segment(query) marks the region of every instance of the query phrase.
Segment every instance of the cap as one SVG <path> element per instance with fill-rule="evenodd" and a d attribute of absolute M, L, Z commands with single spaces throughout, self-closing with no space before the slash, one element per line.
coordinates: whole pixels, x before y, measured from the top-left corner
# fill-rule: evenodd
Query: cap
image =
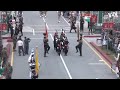
<path fill-rule="evenodd" d="M 34 48 L 32 48 L 31 53 L 34 53 Z"/>

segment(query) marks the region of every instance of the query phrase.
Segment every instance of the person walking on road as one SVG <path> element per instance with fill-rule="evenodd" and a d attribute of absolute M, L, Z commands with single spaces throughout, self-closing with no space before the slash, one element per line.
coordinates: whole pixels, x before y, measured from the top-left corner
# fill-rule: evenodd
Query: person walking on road
<path fill-rule="evenodd" d="M 29 46 L 30 39 L 25 37 L 24 42 L 24 48 L 25 54 L 27 54 L 28 56 Z"/>
<path fill-rule="evenodd" d="M 61 17 L 62 11 L 58 11 L 58 23 L 60 23 L 60 19 Z"/>
<path fill-rule="evenodd" d="M 46 57 L 46 53 L 50 54 L 48 52 L 50 49 L 50 47 L 48 43 L 48 40 L 45 35 L 43 40 L 44 46 L 44 57 Z"/>
<path fill-rule="evenodd" d="M 84 21 L 83 17 L 81 17 L 80 22 L 80 31 L 83 32 L 84 30 Z"/>
<path fill-rule="evenodd" d="M 76 25 L 75 27 L 76 21 L 76 17 L 74 15 L 73 13 L 70 18 L 71 27 L 70 32 L 71 33 L 72 29 L 74 29 L 76 33 Z"/>
<path fill-rule="evenodd" d="M 90 21 L 89 24 L 89 36 L 91 32 L 92 35 L 93 33 L 93 25 L 94 25 L 92 21 Z"/>
<path fill-rule="evenodd" d="M 17 21 L 15 28 L 15 35 L 18 35 L 19 31 L 19 26 Z"/>
<path fill-rule="evenodd" d="M 11 38 L 13 38 L 14 32 L 14 30 L 12 25 L 11 23 L 10 30 L 11 34 Z"/>
<path fill-rule="evenodd" d="M 78 51 L 79 48 L 80 56 L 82 56 L 82 36 L 79 41 L 78 39 L 78 45 L 76 47 L 76 54 Z"/>
<path fill-rule="evenodd" d="M 19 25 L 19 31 L 21 32 L 21 36 L 23 36 L 23 30 L 22 32 L 23 28 L 23 24 L 22 21 Z"/>
<path fill-rule="evenodd" d="M 15 34 L 13 37 L 13 51 L 16 51 L 16 49 L 17 37 Z"/>
<path fill-rule="evenodd" d="M 19 56 L 21 56 L 21 50 L 22 52 L 24 57 L 24 52 L 23 45 L 24 45 L 22 40 L 19 40 L 17 41 L 18 49 Z"/>

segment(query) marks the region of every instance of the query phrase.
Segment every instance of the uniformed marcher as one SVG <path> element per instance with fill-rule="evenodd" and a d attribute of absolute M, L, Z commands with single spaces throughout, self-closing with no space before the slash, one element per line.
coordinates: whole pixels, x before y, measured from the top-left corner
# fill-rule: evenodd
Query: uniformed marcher
<path fill-rule="evenodd" d="M 56 45 L 58 37 L 58 32 L 55 32 L 54 37 L 54 51 L 56 49 Z"/>
<path fill-rule="evenodd" d="M 44 46 L 44 57 L 46 57 L 46 53 L 50 54 L 48 52 L 50 49 L 50 47 L 48 43 L 48 40 L 45 35 L 43 40 Z"/>
<path fill-rule="evenodd" d="M 19 25 L 19 31 L 21 32 L 21 36 L 23 36 L 23 30 L 22 32 L 23 28 L 23 24 L 22 21 Z"/>
<path fill-rule="evenodd" d="M 90 21 L 89 26 L 89 35 L 90 33 L 93 34 L 93 24 L 94 26 L 93 22 Z"/>
<path fill-rule="evenodd" d="M 21 50 L 22 52 L 24 57 L 24 52 L 23 45 L 24 45 L 22 40 L 19 40 L 17 41 L 18 49 L 19 56 L 21 56 Z"/>
<path fill-rule="evenodd" d="M 18 35 L 19 31 L 19 26 L 20 25 L 16 24 L 15 29 L 15 35 Z"/>
<path fill-rule="evenodd" d="M 66 36 L 64 43 L 64 46 L 65 56 L 67 56 L 69 46 L 68 48 L 68 46 L 69 42 Z"/>
<path fill-rule="evenodd" d="M 11 34 L 11 38 L 13 38 L 14 32 L 14 30 L 12 25 L 11 23 L 10 30 Z"/>
<path fill-rule="evenodd" d="M 76 18 L 73 14 L 70 19 L 71 25 L 70 34 L 73 28 L 74 29 L 76 33 L 76 25 L 75 27 L 76 22 Z"/>
<path fill-rule="evenodd" d="M 17 37 L 15 34 L 13 37 L 13 50 L 16 51 L 15 49 L 16 49 Z"/>
<path fill-rule="evenodd" d="M 79 48 L 80 56 L 82 56 L 82 39 L 81 37 L 79 41 L 78 39 L 78 45 L 76 47 L 76 54 L 78 51 Z"/>
<path fill-rule="evenodd" d="M 29 46 L 30 39 L 25 37 L 24 42 L 24 48 L 25 54 L 27 54 L 28 56 Z"/>
<path fill-rule="evenodd" d="M 80 22 L 80 31 L 83 32 L 84 30 L 84 21 L 83 17 L 81 17 Z"/>

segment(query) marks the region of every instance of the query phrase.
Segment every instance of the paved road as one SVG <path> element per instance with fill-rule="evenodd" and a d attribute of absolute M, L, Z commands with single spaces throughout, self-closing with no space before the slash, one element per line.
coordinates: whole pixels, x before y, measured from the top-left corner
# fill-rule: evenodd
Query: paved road
<path fill-rule="evenodd" d="M 41 66 L 39 74 L 39 78 L 42 79 L 71 79 L 69 78 L 78 79 L 93 79 L 97 78 L 102 79 L 112 79 L 116 78 L 115 74 L 111 73 L 110 69 L 106 65 L 103 61 L 101 61 L 99 57 L 91 50 L 85 42 L 83 44 L 83 56 L 81 57 L 80 58 L 79 53 L 74 53 L 76 52 L 75 47 L 77 43 L 76 40 L 77 40 L 77 36 L 76 33 L 69 33 L 69 26 L 62 17 L 60 23 L 58 23 L 57 16 L 57 12 L 53 11 L 49 11 L 47 14 L 47 16 L 45 19 L 48 27 L 49 37 L 49 43 L 51 48 L 49 53 L 45 59 L 43 56 L 43 34 L 45 26 L 44 19 L 39 17 L 39 12 L 35 11 L 26 11 L 24 12 L 23 13 L 25 26 L 24 24 L 24 36 L 29 37 L 31 38 L 30 47 L 31 48 L 35 48 L 35 46 L 38 46 L 39 52 L 39 61 L 41 64 Z M 70 43 L 69 47 L 70 47 L 69 51 L 68 56 L 64 56 L 63 52 L 59 57 L 55 51 L 54 52 L 53 46 L 53 42 L 52 38 L 55 31 L 56 30 L 58 30 L 60 32 L 61 27 L 62 28 L 66 29 L 66 33 L 68 37 Z M 18 53 L 16 52 L 15 51 L 13 69 L 13 73 L 12 78 L 15 79 L 29 79 L 29 67 L 27 62 L 29 55 L 25 56 L 18 56 Z"/>

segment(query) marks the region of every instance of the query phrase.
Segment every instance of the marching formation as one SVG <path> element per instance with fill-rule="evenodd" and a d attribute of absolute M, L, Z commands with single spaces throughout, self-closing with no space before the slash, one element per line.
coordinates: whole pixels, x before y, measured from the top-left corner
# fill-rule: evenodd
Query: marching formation
<path fill-rule="evenodd" d="M 77 11 L 58 11 L 53 13 L 57 15 L 57 19 L 56 21 L 55 19 L 53 23 L 53 18 L 55 17 L 51 16 L 52 18 L 49 16 L 54 14 L 52 13 L 47 16 L 47 11 L 40 11 L 37 13 L 33 13 L 31 14 L 36 14 L 38 21 L 34 20 L 34 18 L 30 20 L 30 21 L 26 19 L 27 24 L 24 24 L 34 29 L 35 29 L 35 35 L 31 36 L 28 38 L 31 33 L 25 32 L 24 34 L 22 31 L 24 23 L 23 22 L 22 11 L 18 11 L 18 16 L 13 19 L 15 19 L 15 23 L 16 25 L 14 29 L 12 25 L 13 24 L 9 24 L 9 29 L 7 30 L 11 30 L 11 37 L 13 41 L 13 49 L 14 53 L 16 51 L 16 47 L 18 47 L 17 52 L 17 58 L 20 57 L 20 58 L 14 62 L 18 62 L 24 57 L 26 58 L 27 61 L 23 60 L 22 64 L 23 63 L 27 62 L 28 65 L 23 65 L 29 67 L 29 75 L 30 79 L 38 79 L 39 77 L 39 72 L 41 64 L 45 63 L 41 68 L 44 73 L 41 74 L 44 76 L 39 78 L 45 78 L 49 75 L 51 75 L 50 78 L 53 77 L 54 73 L 53 73 L 54 71 L 56 76 L 56 70 L 51 72 L 52 69 L 53 71 L 54 65 L 52 68 L 50 63 L 51 61 L 53 65 L 55 62 L 53 63 L 54 59 L 52 58 L 57 58 L 54 60 L 60 65 L 56 65 L 56 66 L 60 66 L 60 71 L 64 72 L 63 71 L 62 69 L 64 69 L 67 71 L 68 75 L 71 79 L 72 76 L 69 73 L 73 74 L 72 71 L 73 69 L 75 73 L 75 71 L 77 66 L 72 69 L 71 68 L 73 64 L 69 65 L 68 62 L 71 63 L 73 62 L 68 59 L 71 59 L 71 55 L 74 61 L 75 58 L 76 60 L 76 61 L 80 59 L 81 62 L 85 60 L 81 60 L 84 59 L 87 61 L 86 56 L 85 57 L 81 57 L 83 56 L 82 52 L 83 42 L 84 27 L 85 20 L 81 13 Z M 88 24 L 88 35 L 93 34 L 93 25 L 92 21 L 89 21 Z M 44 22 L 45 24 L 45 31 L 43 31 L 43 37 L 41 40 L 41 33 L 36 29 L 40 29 L 39 26 L 44 26 Z M 65 32 L 67 31 L 63 29 L 64 27 L 62 26 L 69 26 L 70 28 L 68 31 L 68 33 Z M 58 28 L 62 30 L 60 31 L 56 30 L 53 26 L 55 25 L 55 26 L 59 26 Z M 89 47 L 86 45 L 83 47 L 90 52 Z M 67 22 L 65 25 L 65 22 L 62 22 L 61 18 L 62 18 Z M 40 17 L 44 20 L 39 22 L 39 16 Z M 64 63 L 62 64 L 66 67 L 65 68 L 61 67 L 61 64 L 59 63 Z M 50 32 L 51 39 L 47 36 L 49 35 L 48 32 Z M 31 24 L 35 23 L 35 25 L 30 25 L 30 22 L 33 21 Z M 58 75 L 59 73 L 59 67 L 57 67 Z M 23 72 L 28 72 L 28 68 Z M 58 61 L 59 59 L 63 60 L 58 63 Z M 50 30 L 52 31 L 47 30 L 49 29 L 48 24 L 50 26 Z M 40 43 L 40 41 L 43 46 L 41 48 Z M 97 63 L 98 64 L 102 64 L 101 62 L 97 62 Z M 76 56 L 76 53 L 80 54 L 78 55 L 80 56 Z M 95 59 L 99 59 L 97 55 Z M 37 43 L 39 47 L 35 46 Z M 46 71 L 44 71 L 44 65 L 45 67 Z M 19 65 L 15 65 L 16 68 L 16 66 L 20 67 Z M 42 23 L 40 25 L 36 25 L 40 23 Z M 72 33 L 72 29 L 74 32 L 76 33 Z M 30 45 L 28 44 L 32 43 L 34 44 Z M 87 63 L 87 65 L 89 64 L 91 65 L 91 63 Z M 17 69 L 16 71 L 14 76 L 16 75 Z M 29 52 L 30 50 L 28 49 L 31 49 L 31 52 Z M 49 60 L 46 62 L 47 58 Z M 118 74 L 119 72 L 119 67 L 118 69 Z M 51 41 L 52 39 L 52 43 L 51 45 Z M 77 41 L 77 45 L 75 44 Z M 96 63 L 92 63 L 92 64 L 96 64 Z M 61 77 L 63 73 L 62 73 L 60 77 Z M 40 60 L 39 59 L 38 57 L 40 57 Z M 41 60 L 42 60 L 40 63 L 39 62 Z M 67 65 L 68 66 L 68 69 L 67 69 Z M 80 66 L 83 68 L 85 67 Z M 31 13 L 30 11 L 29 15 Z M 56 55 L 56 56 L 54 55 L 55 53 Z M 49 58 L 46 57 L 50 56 L 49 57 Z M 19 76 L 18 74 L 17 78 Z M 59 76 L 56 77 L 59 78 Z M 55 24 L 60 24 L 58 25 Z M 94 57 L 91 59 L 92 60 Z M 49 68 L 48 70 L 46 69 Z M 70 72 L 69 71 L 69 70 L 70 68 Z M 50 70 L 49 72 L 47 71 Z M 65 74 L 66 76 L 66 71 Z M 96 74 L 95 77 L 97 76 Z M 47 23 L 46 21 L 47 19 Z M 26 37 L 25 35 L 26 33 Z M 43 49 L 43 53 L 42 51 Z M 45 58 L 45 62 L 44 60 Z M 66 66 L 65 64 L 66 62 Z"/>

